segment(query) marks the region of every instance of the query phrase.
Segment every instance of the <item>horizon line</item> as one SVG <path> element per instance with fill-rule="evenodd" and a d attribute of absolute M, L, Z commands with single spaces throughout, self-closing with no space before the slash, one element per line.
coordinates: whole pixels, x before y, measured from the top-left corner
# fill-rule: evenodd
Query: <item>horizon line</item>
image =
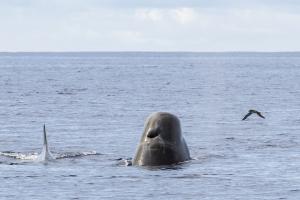
<path fill-rule="evenodd" d="M 14 54 L 12 53 L 300 53 L 300 49 L 299 51 L 149 51 L 145 50 L 139 51 L 134 50 L 134 51 L 125 50 L 123 51 L 82 51 L 78 50 L 80 51 L 0 51 L 0 54 L 10 53 Z"/>

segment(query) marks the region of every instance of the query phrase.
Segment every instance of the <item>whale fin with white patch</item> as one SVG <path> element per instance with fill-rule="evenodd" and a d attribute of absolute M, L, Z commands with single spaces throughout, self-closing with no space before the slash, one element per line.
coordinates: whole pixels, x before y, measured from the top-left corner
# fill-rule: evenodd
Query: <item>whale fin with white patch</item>
<path fill-rule="evenodd" d="M 44 123 L 43 130 L 43 148 L 41 153 L 38 158 L 39 161 L 44 161 L 56 159 L 54 157 L 49 150 L 48 144 L 46 130 L 45 125 Z"/>

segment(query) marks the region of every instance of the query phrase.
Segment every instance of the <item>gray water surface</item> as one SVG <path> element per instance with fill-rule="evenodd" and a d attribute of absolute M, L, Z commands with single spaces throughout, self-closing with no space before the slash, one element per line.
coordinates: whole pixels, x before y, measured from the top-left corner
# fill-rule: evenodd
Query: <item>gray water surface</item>
<path fill-rule="evenodd" d="M 0 53 L 0 152 L 17 152 L 21 154 L 38 154 L 42 148 L 42 129 L 44 122 L 47 127 L 50 150 L 55 154 L 66 154 L 92 152 L 98 153 L 84 156 L 69 157 L 45 163 L 0 156 L 0 199 L 186 199 L 252 199 L 292 199 L 299 200 L 300 193 L 300 53 L 133 53 Z M 121 160 L 132 158 L 142 133 L 145 120 L 149 114 L 158 111 L 172 112 L 180 118 L 184 136 L 190 149 L 193 160 L 177 167 L 160 169 L 149 169 L 140 167 L 126 166 Z M 251 116 L 245 121 L 240 121 L 250 108 L 261 111 L 267 119 Z"/>

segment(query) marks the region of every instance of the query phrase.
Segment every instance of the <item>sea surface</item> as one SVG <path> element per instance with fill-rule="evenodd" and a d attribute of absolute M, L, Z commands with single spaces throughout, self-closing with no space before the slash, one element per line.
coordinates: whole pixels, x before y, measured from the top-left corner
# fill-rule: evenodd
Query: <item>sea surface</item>
<path fill-rule="evenodd" d="M 129 199 L 158 199 L 245 200 L 274 200 L 279 199 L 300 200 L 300 53 L 162 53 L 125 52 L 104 53 L 0 53 L 0 199 Z M 181 122 L 182 130 L 193 160 L 182 165 L 150 169 L 126 165 L 134 155 L 142 133 L 146 117 L 155 111 L 166 111 L 177 115 Z M 32 158 L 42 151 L 43 124 L 46 124 L 50 151 L 61 159 L 45 162 L 39 162 Z M 245 122 L 241 120 L 249 109 L 256 109 L 264 115 L 266 120 L 252 114 Z"/>

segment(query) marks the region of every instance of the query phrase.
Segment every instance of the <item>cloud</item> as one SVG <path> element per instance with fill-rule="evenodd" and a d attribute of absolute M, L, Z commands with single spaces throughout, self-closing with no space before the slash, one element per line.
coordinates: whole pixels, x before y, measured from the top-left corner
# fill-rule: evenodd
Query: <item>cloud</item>
<path fill-rule="evenodd" d="M 155 8 L 141 9 L 137 9 L 135 12 L 135 16 L 139 19 L 148 21 L 147 20 L 156 22 L 163 21 L 168 21 L 172 20 L 179 23 L 180 24 L 186 24 L 191 22 L 197 18 L 197 13 L 192 8 L 188 8 L 182 7 L 184 8 L 160 9 Z"/>
<path fill-rule="evenodd" d="M 58 0 L 49 1 L 43 0 L 25 0 L 21 1 L 15 0 L 8 1 L 0 0 L 0 51 L 109 51 L 132 50 L 174 51 L 273 51 L 300 50 L 300 44 L 298 37 L 300 30 L 298 24 L 300 20 L 300 15 L 296 10 L 300 4 L 294 1 L 287 1 L 283 2 L 275 0 L 270 6 L 266 6 L 268 0 L 256 1 L 235 1 L 231 0 L 225 1 L 218 0 L 206 1 L 180 1 L 176 0 L 156 1 L 143 1 L 131 0 L 127 1 L 105 0 L 66 0 L 62 1 Z"/>
<path fill-rule="evenodd" d="M 185 8 L 180 8 L 172 10 L 171 11 L 172 14 L 176 21 L 182 24 L 190 23 L 190 22 L 194 21 L 197 17 L 197 13 L 191 8 L 187 8 L 183 7 Z"/>
<path fill-rule="evenodd" d="M 135 16 L 140 19 L 144 20 L 157 21 L 161 21 L 165 15 L 163 10 L 159 9 L 137 9 L 135 12 Z"/>

